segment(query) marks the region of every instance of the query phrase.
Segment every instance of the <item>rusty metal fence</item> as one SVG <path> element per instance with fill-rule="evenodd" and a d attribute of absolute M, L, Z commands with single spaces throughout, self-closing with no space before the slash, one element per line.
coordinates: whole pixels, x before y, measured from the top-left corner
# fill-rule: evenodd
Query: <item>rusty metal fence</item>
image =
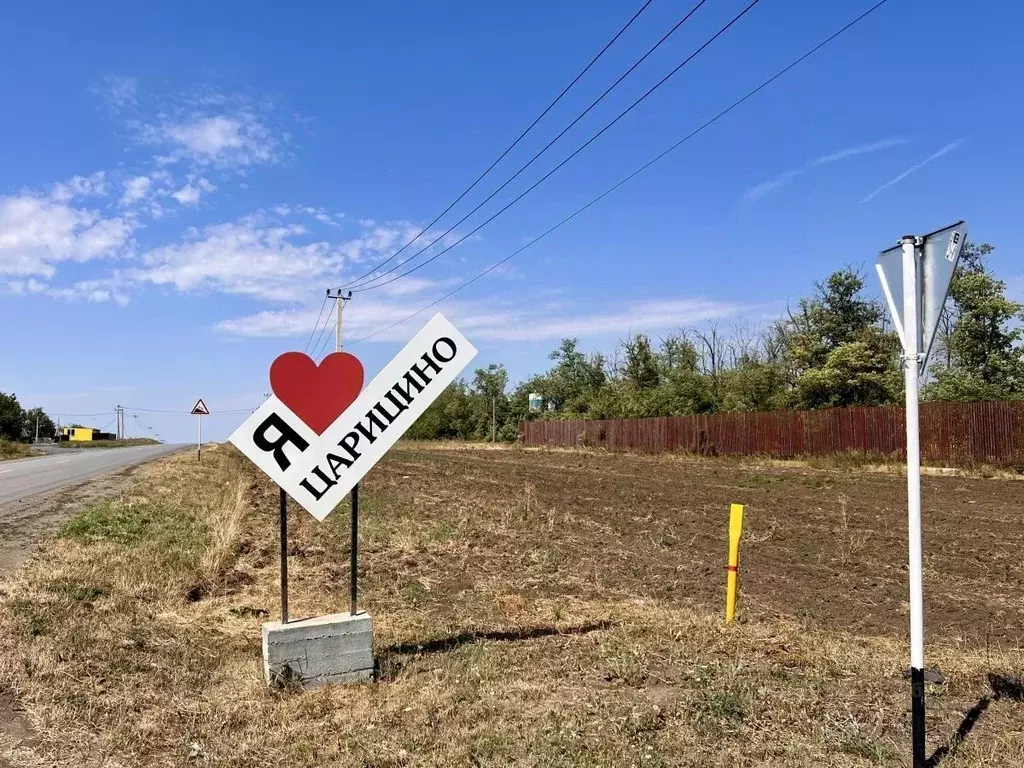
<path fill-rule="evenodd" d="M 905 457 L 905 415 L 902 406 L 843 408 L 814 411 L 785 411 L 754 413 L 724 413 L 708 415 L 607 420 L 540 420 L 521 423 L 520 436 L 526 446 L 594 447 L 650 452 L 685 451 L 719 454 L 767 455 L 776 457 L 821 456 L 858 452 L 897 458 Z M 964 466 L 983 464 L 1024 469 L 1024 402 L 932 403 L 920 404 L 921 457 L 928 462 Z"/>

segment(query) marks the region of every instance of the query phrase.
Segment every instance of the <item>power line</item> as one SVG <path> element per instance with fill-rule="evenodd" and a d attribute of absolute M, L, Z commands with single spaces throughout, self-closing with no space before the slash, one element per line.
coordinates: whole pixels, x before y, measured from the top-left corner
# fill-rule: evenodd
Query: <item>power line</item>
<path fill-rule="evenodd" d="M 175 415 L 194 415 L 189 411 L 185 411 L 158 409 L 141 408 L 125 406 L 123 410 L 139 413 L 149 413 Z M 251 413 L 252 408 L 246 408 L 242 409 L 232 409 L 217 411 L 207 415 L 225 415 L 247 413 Z"/>
<path fill-rule="evenodd" d="M 687 13 L 654 45 L 567 126 L 501 185 L 495 189 L 471 211 L 411 257 L 388 270 L 355 287 L 356 291 L 373 289 L 388 282 L 373 285 L 374 282 L 396 270 L 415 259 L 453 231 L 480 209 L 527 169 L 599 103 L 688 20 L 707 0 L 700 1 Z M 461 240 L 442 251 L 442 253 L 457 245 Z M 378 265 L 374 271 L 379 270 L 382 265 Z"/>
<path fill-rule="evenodd" d="M 414 237 L 403 245 L 385 261 L 347 283 L 343 287 L 348 288 L 358 283 L 395 258 L 422 236 L 456 205 L 504 159 L 590 69 L 651 4 L 654 0 L 647 0 L 643 5 L 629 20 L 601 49 L 590 61 L 557 96 L 505 150 L 452 202 Z"/>
<path fill-rule="evenodd" d="M 881 0 L 877 3 L 743 96 L 665 150 L 547 230 L 529 241 L 521 247 L 443 296 L 402 319 L 351 342 L 350 346 L 366 341 L 395 328 L 422 313 L 446 300 L 499 267 L 557 230 L 643 172 L 757 94 L 887 3 L 889 0 Z"/>
<path fill-rule="evenodd" d="M 354 289 L 355 293 L 382 287 L 398 280 L 424 267 L 463 242 L 517 203 L 570 161 L 646 99 L 749 12 L 761 0 L 752 0 L 749 4 L 681 63 L 672 70 L 616 117 L 532 185 L 479 225 L 453 243 L 414 267 L 387 280 L 374 284 L 366 284 L 362 287 Z M 404 264 L 399 264 L 373 279 L 377 280 L 400 268 Z M 437 242 L 436 238 L 427 248 Z M 423 248 L 417 255 L 427 249 Z"/>
<path fill-rule="evenodd" d="M 339 288 L 333 297 L 328 290 L 328 298 L 333 298 L 336 303 L 336 320 L 337 330 L 336 335 L 337 351 L 340 351 L 341 337 L 341 327 L 342 319 L 345 303 L 351 300 L 351 290 L 345 296 Z M 323 343 L 316 346 L 312 357 L 314 360 L 318 359 L 326 348 L 332 337 L 328 334 L 324 339 Z M 324 330 L 326 330 L 330 320 L 330 315 L 328 315 Z"/>
<path fill-rule="evenodd" d="M 310 333 L 310 335 L 304 348 L 304 352 L 308 351 L 313 338 L 313 336 L 320 324 L 329 296 L 329 288 L 321 306 L 316 323 Z"/>

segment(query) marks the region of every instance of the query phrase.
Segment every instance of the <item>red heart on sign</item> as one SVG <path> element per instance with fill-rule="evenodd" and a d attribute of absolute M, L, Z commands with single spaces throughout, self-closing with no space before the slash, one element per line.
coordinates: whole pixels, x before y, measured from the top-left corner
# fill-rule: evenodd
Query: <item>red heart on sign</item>
<path fill-rule="evenodd" d="M 361 362 L 351 354 L 340 352 L 330 353 L 318 364 L 303 352 L 287 352 L 276 358 L 270 369 L 270 381 L 274 394 L 306 424 L 317 434 L 322 434 L 348 407 L 357 397 L 363 387 L 364 373 Z"/>

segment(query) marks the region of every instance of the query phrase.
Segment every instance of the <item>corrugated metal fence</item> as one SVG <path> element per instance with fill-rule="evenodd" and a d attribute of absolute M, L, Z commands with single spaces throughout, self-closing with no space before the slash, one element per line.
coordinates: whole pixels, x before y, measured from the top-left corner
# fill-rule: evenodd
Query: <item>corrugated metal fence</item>
<path fill-rule="evenodd" d="M 526 445 L 584 446 L 652 452 L 677 451 L 778 456 L 825 455 L 853 452 L 863 452 L 903 458 L 905 454 L 905 415 L 902 406 L 842 408 L 813 411 L 784 411 L 757 413 L 724 413 L 711 415 L 604 420 L 549 420 L 524 422 L 519 429 Z M 1024 402 L 985 402 L 981 403 L 922 403 L 920 407 L 921 449 L 923 460 L 958 465 L 985 464 L 1024 468 Z"/>

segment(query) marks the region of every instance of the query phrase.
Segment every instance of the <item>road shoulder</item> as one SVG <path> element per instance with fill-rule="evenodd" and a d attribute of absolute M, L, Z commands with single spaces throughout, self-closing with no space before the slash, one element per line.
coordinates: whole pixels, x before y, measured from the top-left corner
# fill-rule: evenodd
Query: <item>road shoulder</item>
<path fill-rule="evenodd" d="M 120 495 L 127 485 L 138 465 L 72 485 L 39 494 L 21 500 L 0 504 L 0 569 L 0 592 L 4 590 L 3 577 L 10 573 L 31 556 L 42 540 L 53 534 L 62 523 L 96 502 Z M 16 698 L 8 692 L 0 691 L 0 741 L 6 740 L 16 746 L 13 751 L 25 754 L 28 761 L 34 740 L 33 732 Z M 0 768 L 16 768 L 1 756 Z"/>

